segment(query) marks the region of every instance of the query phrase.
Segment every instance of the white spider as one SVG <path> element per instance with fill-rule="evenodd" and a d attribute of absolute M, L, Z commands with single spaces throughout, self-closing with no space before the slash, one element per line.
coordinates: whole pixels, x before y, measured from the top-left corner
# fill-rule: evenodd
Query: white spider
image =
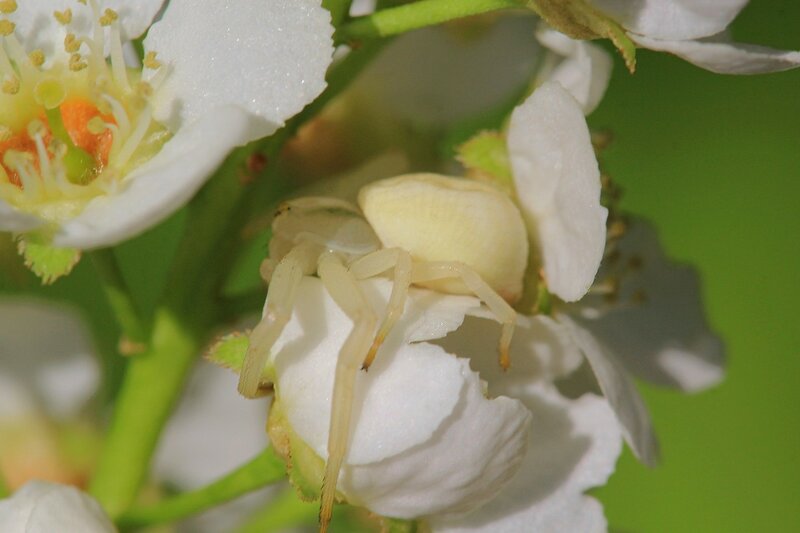
<path fill-rule="evenodd" d="M 410 283 L 450 294 L 473 294 L 482 300 L 502 326 L 498 355 L 502 368 L 509 367 L 509 347 L 517 315 L 511 305 L 521 297 L 528 256 L 528 236 L 520 211 L 506 194 L 492 186 L 480 182 L 432 174 L 412 174 L 375 182 L 361 189 L 358 199 L 360 210 L 346 201 L 320 197 L 301 198 L 284 203 L 275 216 L 269 257 L 262 265 L 262 274 L 270 284 L 262 320 L 251 333 L 249 347 L 239 383 L 239 392 L 248 398 L 260 395 L 260 378 L 271 348 L 291 317 L 296 291 L 303 276 L 317 274 L 338 306 L 353 320 L 353 329 L 341 349 L 336 368 L 325 474 L 320 515 L 321 531 L 325 531 L 331 515 L 339 471 L 348 447 L 354 384 L 359 367 L 367 369 L 404 308 Z M 381 326 L 356 282 L 393 270 L 393 289 Z"/>

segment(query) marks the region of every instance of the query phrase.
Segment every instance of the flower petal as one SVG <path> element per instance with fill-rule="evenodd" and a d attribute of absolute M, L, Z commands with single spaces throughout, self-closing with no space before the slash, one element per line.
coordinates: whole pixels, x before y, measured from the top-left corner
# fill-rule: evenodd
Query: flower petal
<path fill-rule="evenodd" d="M 618 307 L 608 303 L 603 296 L 590 295 L 574 307 L 582 307 L 582 312 L 576 319 L 613 353 L 618 356 L 627 369 L 639 377 L 661 385 L 677 387 L 686 391 L 695 391 L 714 385 L 722 379 L 724 372 L 724 348 L 722 342 L 710 329 L 705 319 L 697 273 L 691 267 L 673 264 L 664 255 L 653 227 L 640 219 L 633 219 L 617 245 L 618 259 L 602 267 L 600 277 L 615 279 L 618 285 Z"/>
<path fill-rule="evenodd" d="M 621 451 L 621 440 L 618 424 L 606 401 L 592 394 L 587 394 L 576 400 L 567 400 L 545 384 L 529 386 L 526 396 L 521 398 L 532 414 L 527 455 L 510 483 L 490 502 L 467 515 L 435 517 L 431 520 L 432 531 L 449 533 L 468 532 L 504 533 L 569 531 L 585 533 L 606 532 L 606 523 L 601 506 L 596 500 L 583 494 L 585 490 L 604 484 L 614 469 L 615 462 Z"/>
<path fill-rule="evenodd" d="M 623 27 L 633 32 L 657 39 L 691 39 L 708 36 L 720 32 L 726 28 L 746 4 L 748 0 L 588 0 L 588 3 L 609 15 L 621 23 Z"/>
<path fill-rule="evenodd" d="M 538 45 L 532 33 L 539 19 L 532 16 L 520 16 L 516 13 L 512 16 L 502 16 L 483 27 L 455 26 L 424 28 L 398 38 L 365 70 L 356 85 L 359 101 L 388 112 L 400 120 L 428 126 L 445 126 L 490 110 L 508 101 L 527 86 L 538 66 Z"/>
<path fill-rule="evenodd" d="M 43 221 L 38 218 L 28 214 L 20 212 L 0 198 L 0 231 L 13 232 L 23 232 L 32 230 L 42 225 Z"/>
<path fill-rule="evenodd" d="M 92 21 L 93 16 L 92 11 L 88 6 L 81 6 L 76 0 L 25 0 L 18 3 L 18 7 L 12 18 L 16 25 L 16 32 L 27 50 L 42 49 L 48 58 L 56 54 L 64 54 L 63 43 L 68 30 L 80 36 L 91 35 Z M 134 3 L 129 0 L 97 0 L 101 11 L 107 8 L 117 11 L 122 36 L 124 40 L 135 39 L 145 32 L 162 6 L 165 0 L 138 0 Z M 63 11 L 70 8 L 73 13 L 72 21 L 67 29 L 56 21 L 53 15 L 54 11 Z"/>
<path fill-rule="evenodd" d="M 402 518 L 412 518 L 431 514 L 463 512 L 481 504 L 494 496 L 516 472 L 524 456 L 531 416 L 520 402 L 507 398 L 485 399 L 478 375 L 470 370 L 466 359 L 457 359 L 466 382 L 455 411 L 448 417 L 430 440 L 403 453 L 372 464 L 344 467 L 339 488 L 348 496 L 348 502 L 364 506 L 381 515 Z M 441 357 L 452 357 L 439 350 Z M 424 368 L 418 379 L 430 379 L 423 376 Z M 415 389 L 414 394 L 423 394 Z"/>
<path fill-rule="evenodd" d="M 144 42 L 145 49 L 158 52 L 159 59 L 167 64 L 169 75 L 155 95 L 155 117 L 175 131 L 180 124 L 194 121 L 207 114 L 212 107 L 229 104 L 239 106 L 253 115 L 249 140 L 270 134 L 320 94 L 325 86 L 325 74 L 333 53 L 329 12 L 321 7 L 318 0 L 172 0 L 162 19 L 153 25 Z"/>
<path fill-rule="evenodd" d="M 579 102 L 585 115 L 590 114 L 598 105 L 608 87 L 613 63 L 609 54 L 601 48 L 586 41 L 574 40 L 542 23 L 537 29 L 536 38 L 550 53 L 538 75 L 539 79 L 558 82 Z"/>
<path fill-rule="evenodd" d="M 49 414 L 58 417 L 66 417 L 74 414 L 96 390 L 99 380 L 99 375 L 90 334 L 82 320 L 73 309 L 53 303 L 27 298 L 3 298 L 0 303 L 0 372 L 29 391 L 39 391 L 42 397 L 36 399 L 43 402 Z"/>
<path fill-rule="evenodd" d="M 612 354 L 605 349 L 590 332 L 580 326 L 564 315 L 558 315 L 556 319 L 567 326 L 570 330 L 574 340 L 587 359 L 603 393 L 616 414 L 623 430 L 623 434 L 635 455 L 647 466 L 656 466 L 659 454 L 658 443 L 645 405 L 635 386 L 625 370 Z"/>
<path fill-rule="evenodd" d="M 97 502 L 86 494 L 73 487 L 42 481 L 31 481 L 15 493 L 10 499 L 0 500 L 0 530 L 4 533 L 50 533 L 58 531 L 79 531 L 83 533 L 115 533 L 116 529 Z"/>
<path fill-rule="evenodd" d="M 53 241 L 56 246 L 88 249 L 113 245 L 156 225 L 188 201 L 233 148 L 247 142 L 249 118 L 245 112 L 235 107 L 227 106 L 212 109 L 197 121 L 184 127 L 149 161 L 126 176 L 119 192 L 96 198 L 75 218 L 63 224 Z"/>
<path fill-rule="evenodd" d="M 201 363 L 194 372 L 178 407 L 160 439 L 154 467 L 160 478 L 175 483 L 183 489 L 194 489 L 208 484 L 243 464 L 262 451 L 267 446 L 267 438 L 264 429 L 268 404 L 265 400 L 252 401 L 244 398 L 236 392 L 237 376 L 209 364 Z"/>
<path fill-rule="evenodd" d="M 782 71 L 800 67 L 800 51 L 784 51 L 756 45 L 728 42 L 723 35 L 716 35 L 707 39 L 695 40 L 661 40 L 639 35 L 631 35 L 632 39 L 639 45 L 650 49 L 672 53 L 704 69 L 721 74 L 757 74 Z"/>
<path fill-rule="evenodd" d="M 508 132 L 508 146 L 519 203 L 528 226 L 529 235 L 538 245 L 549 290 L 566 301 L 574 301 L 583 296 L 591 285 L 601 261 L 605 246 L 607 210 L 600 205 L 600 174 L 583 113 L 574 98 L 556 82 L 548 82 L 539 87 L 526 101 L 514 110 Z"/>
<path fill-rule="evenodd" d="M 466 379 L 458 361 L 438 347 L 422 343 L 408 345 L 409 339 L 417 340 L 446 334 L 448 330 L 461 324 L 464 315 L 458 302 L 451 307 L 451 297 L 414 289 L 409 295 L 406 311 L 384 343 L 368 373 L 360 372 L 356 382 L 352 436 L 346 463 L 353 465 L 372 463 L 402 452 L 430 439 L 458 404 Z M 339 351 L 353 324 L 328 295 L 319 279 L 306 276 L 299 287 L 293 316 L 272 350 L 279 398 L 292 428 L 320 457 L 326 458 L 334 371 Z M 383 317 L 391 288 L 389 280 L 374 279 L 360 283 L 377 315 Z M 429 304 L 416 301 L 436 297 L 441 305 L 432 318 L 412 309 Z"/>

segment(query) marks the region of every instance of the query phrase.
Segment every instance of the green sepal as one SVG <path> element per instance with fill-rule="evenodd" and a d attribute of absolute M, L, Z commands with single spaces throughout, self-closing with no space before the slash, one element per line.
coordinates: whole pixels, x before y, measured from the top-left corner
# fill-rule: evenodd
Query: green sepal
<path fill-rule="evenodd" d="M 39 277 L 44 285 L 51 284 L 61 277 L 70 273 L 81 258 L 81 250 L 54 247 L 51 243 L 51 238 L 44 234 L 35 232 L 22 235 L 18 238 L 17 248 L 24 261 L 26 267 Z"/>
<path fill-rule="evenodd" d="M 289 479 L 301 500 L 308 502 L 320 500 L 321 494 L 321 489 L 325 468 L 325 463 L 294 431 L 285 416 L 279 399 L 275 399 L 270 410 L 267 428 L 270 440 L 278 451 L 288 458 L 288 469 Z"/>
<path fill-rule="evenodd" d="M 470 178 L 492 182 L 508 193 L 513 195 L 514 188 L 512 172 L 505 137 L 498 132 L 484 131 L 479 133 L 457 148 L 457 159 L 465 167 Z"/>
<path fill-rule="evenodd" d="M 389 518 L 384 517 L 382 520 L 382 527 L 381 529 L 382 533 L 421 533 L 423 529 L 418 521 Z"/>
<path fill-rule="evenodd" d="M 221 337 L 207 350 L 206 359 L 220 367 L 228 369 L 239 375 L 242 370 L 247 350 L 249 346 L 249 336 L 245 333 L 239 332 L 235 332 Z M 274 370 L 271 365 L 266 365 L 262 372 L 261 383 L 272 383 L 274 380 Z"/>
<path fill-rule="evenodd" d="M 589 5 L 583 0 L 529 0 L 529 7 L 533 10 L 552 27 L 574 39 L 586 40 L 601 38 L 609 38 L 622 56 L 629 71 L 634 73 L 636 65 L 636 47 L 623 28 L 614 20 Z"/>

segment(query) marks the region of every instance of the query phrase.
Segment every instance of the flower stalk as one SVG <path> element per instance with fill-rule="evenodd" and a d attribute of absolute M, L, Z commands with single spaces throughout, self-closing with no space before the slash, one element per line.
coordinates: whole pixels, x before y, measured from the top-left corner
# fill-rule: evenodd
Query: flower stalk
<path fill-rule="evenodd" d="M 449 0 L 424 0 L 382 10 L 367 16 L 359 18 L 338 28 L 334 37 L 336 42 L 344 42 L 366 40 L 397 35 L 416 29 L 466 17 L 503 9 L 523 7 L 524 2 L 517 0 L 475 0 L 467 2 L 453 2 Z"/>
<path fill-rule="evenodd" d="M 284 480 L 286 468 L 284 460 L 276 454 L 273 447 L 269 447 L 250 461 L 211 484 L 191 492 L 184 493 L 165 501 L 149 507 L 133 509 L 125 513 L 117 522 L 123 528 L 145 526 L 172 522 L 201 512 L 273 483 Z"/>

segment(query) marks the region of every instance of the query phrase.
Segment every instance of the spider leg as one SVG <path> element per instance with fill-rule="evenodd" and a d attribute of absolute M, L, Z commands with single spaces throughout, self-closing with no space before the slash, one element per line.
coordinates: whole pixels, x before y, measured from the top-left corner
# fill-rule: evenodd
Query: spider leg
<path fill-rule="evenodd" d="M 376 276 L 389 269 L 394 267 L 394 276 L 393 287 L 387 307 L 386 315 L 380 326 L 367 355 L 362 364 L 362 370 L 367 370 L 372 363 L 381 345 L 403 312 L 411 280 L 412 262 L 409 253 L 399 248 L 391 248 L 376 251 L 360 258 L 350 265 L 349 270 L 354 277 L 360 280 Z"/>
<path fill-rule="evenodd" d="M 502 330 L 499 345 L 499 363 L 504 370 L 510 366 L 509 350 L 516 320 L 516 313 L 512 307 L 473 270 L 461 262 L 427 262 L 413 265 L 412 278 L 412 283 L 418 283 L 450 278 L 460 278 L 470 291 L 484 302 L 502 325 Z"/>
<path fill-rule="evenodd" d="M 298 287 L 304 274 L 313 273 L 316 257 L 320 254 L 310 245 L 300 244 L 289 251 L 277 265 L 272 273 L 263 316 L 258 325 L 252 330 L 238 386 L 239 393 L 246 397 L 251 398 L 260 396 L 259 387 L 262 373 L 272 347 L 291 317 Z"/>
<path fill-rule="evenodd" d="M 321 257 L 317 268 L 319 276 L 333 300 L 353 321 L 353 328 L 340 350 L 336 366 L 333 390 L 328 445 L 328 455 L 322 487 L 320 518 L 320 532 L 325 533 L 330 522 L 339 473 L 348 448 L 354 393 L 354 386 L 359 367 L 370 347 L 377 322 L 375 315 L 365 298 L 353 275 L 345 267 L 340 257 L 332 253 L 326 253 Z"/>

